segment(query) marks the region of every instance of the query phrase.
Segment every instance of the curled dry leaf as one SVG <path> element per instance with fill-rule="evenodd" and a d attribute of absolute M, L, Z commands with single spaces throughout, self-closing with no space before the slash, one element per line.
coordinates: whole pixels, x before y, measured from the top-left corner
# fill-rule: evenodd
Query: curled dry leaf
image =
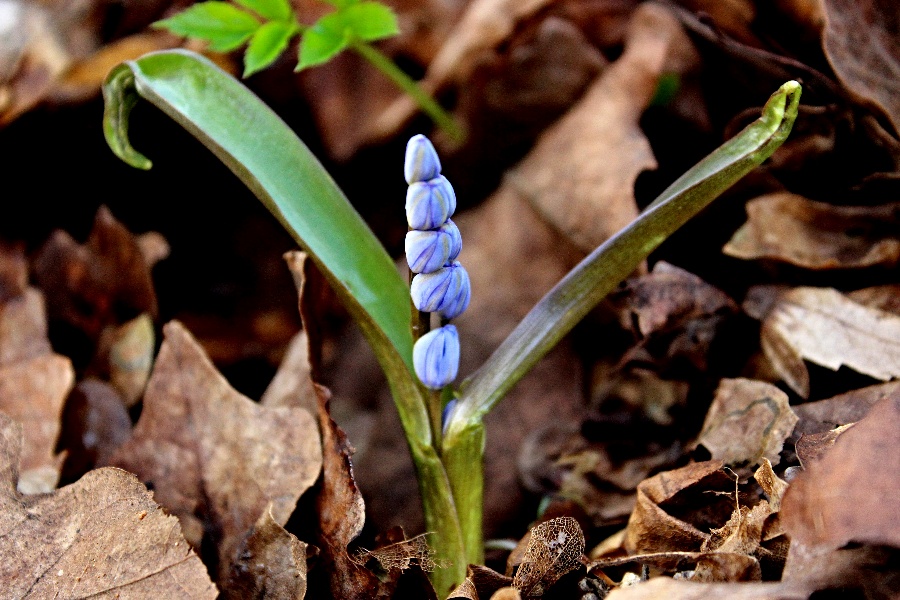
<path fill-rule="evenodd" d="M 539 597 L 561 577 L 580 566 L 585 548 L 585 541 L 583 533 L 577 521 L 571 517 L 558 517 L 542 523 L 531 529 L 531 536 L 521 564 L 513 579 L 513 586 L 526 597 Z"/>
<path fill-rule="evenodd" d="M 146 391 L 143 411 L 132 438 L 116 452 L 111 463 L 136 473 L 143 481 L 152 483 L 157 499 L 169 510 L 180 518 L 195 545 L 199 543 L 205 525 L 207 537 L 218 549 L 220 579 L 226 577 L 241 542 L 271 502 L 272 517 L 282 526 L 293 511 L 298 498 L 317 479 L 322 463 L 321 445 L 315 421 L 308 411 L 297 408 L 269 408 L 260 406 L 232 389 L 205 355 L 197 343 L 179 322 L 171 322 L 164 327 L 165 338 Z"/>
<path fill-rule="evenodd" d="M 512 583 L 512 578 L 503 575 L 485 566 L 472 564 L 468 566 L 466 580 L 448 595 L 447 600 L 478 600 L 490 597 L 499 590 L 510 587 Z"/>
<path fill-rule="evenodd" d="M 835 549 L 852 542 L 887 545 L 900 548 L 900 496 L 896 492 L 900 474 L 900 395 L 895 394 L 881 400 L 859 423 L 843 433 L 821 459 L 813 462 L 791 484 L 783 499 L 781 517 L 784 528 L 794 543 L 805 547 Z"/>
<path fill-rule="evenodd" d="M 635 12 L 630 23 L 623 55 L 605 70 L 575 107 L 542 136 L 533 150 L 507 177 L 517 191 L 533 205 L 535 209 L 586 254 L 633 220 L 638 212 L 634 196 L 634 182 L 642 171 L 657 167 L 652 151 L 638 124 L 641 114 L 652 98 L 667 58 L 675 45 L 689 44 L 675 17 L 661 5 L 643 4 Z"/>
<path fill-rule="evenodd" d="M 353 449 L 344 433 L 332 419 L 328 411 L 329 391 L 321 386 L 316 386 L 318 402 L 318 420 L 322 435 L 323 463 L 323 477 L 316 499 L 319 518 L 319 547 L 323 550 L 319 561 L 328 572 L 332 597 L 359 600 L 378 598 L 390 598 L 396 586 L 397 571 L 384 583 L 370 571 L 359 564 L 348 552 L 348 545 L 361 533 L 365 520 L 365 502 L 355 482 L 351 458 Z"/>
<path fill-rule="evenodd" d="M 835 443 L 838 437 L 854 425 L 854 423 L 850 423 L 825 432 L 802 435 L 798 440 L 795 447 L 795 451 L 802 467 L 806 468 L 813 462 L 821 459 L 825 454 Z"/>
<path fill-rule="evenodd" d="M 830 431 L 840 426 L 859 421 L 866 416 L 871 408 L 884 398 L 900 393 L 900 382 L 891 382 L 862 388 L 823 400 L 805 403 L 792 407 L 799 420 L 788 442 L 796 444 L 801 435 L 816 434 Z"/>
<path fill-rule="evenodd" d="M 892 232 L 891 224 L 897 225 L 900 203 L 877 206 L 838 206 L 813 201 L 785 191 L 762 196 L 750 201 L 746 207 L 748 220 L 732 237 L 722 251 L 727 255 L 743 259 L 772 259 L 811 269 L 823 270 L 867 267 L 875 265 L 894 266 L 900 259 L 900 237 Z"/>
<path fill-rule="evenodd" d="M 271 407 L 286 406 L 304 407 L 312 413 L 317 412 L 317 399 L 315 387 L 312 381 L 309 359 L 308 337 L 306 331 L 301 331 L 293 337 L 275 375 L 263 394 L 260 401 L 262 405 Z"/>
<path fill-rule="evenodd" d="M 107 325 L 119 324 L 142 313 L 155 317 L 157 313 L 157 302 L 148 264 L 135 237 L 103 205 L 97 212 L 92 231 L 85 245 L 80 245 L 64 231 L 56 231 L 35 257 L 34 267 L 36 279 L 47 296 L 50 316 L 64 321 L 76 327 L 95 340 Z"/>
<path fill-rule="evenodd" d="M 715 482 L 716 489 L 720 489 L 722 483 L 733 484 L 721 471 L 722 461 L 711 460 L 660 473 L 642 482 L 637 489 L 637 501 L 626 530 L 624 545 L 629 554 L 655 553 L 669 551 L 697 551 L 710 536 L 692 524 L 667 513 L 664 507 L 681 493 L 692 488 L 709 489 L 710 482 Z"/>
<path fill-rule="evenodd" d="M 900 376 L 900 317 L 856 303 L 834 289 L 801 287 L 782 294 L 764 321 L 762 331 L 762 346 L 773 367 L 791 388 L 805 398 L 809 393 L 809 375 L 802 359 L 836 370 L 845 365 L 859 372 L 884 381 Z"/>
<path fill-rule="evenodd" d="M 128 407 L 134 406 L 142 395 L 150 375 L 155 347 L 155 336 L 152 318 L 145 313 L 112 330 L 109 351 L 109 363 L 110 381 L 119 393 Z"/>
<path fill-rule="evenodd" d="M 720 383 L 698 439 L 698 443 L 706 447 L 714 458 L 728 464 L 746 463 L 757 464 L 764 458 L 776 465 L 785 440 L 789 435 L 799 419 L 789 406 L 788 395 L 770 383 L 745 379 L 723 379 Z"/>
<path fill-rule="evenodd" d="M 0 366 L 7 365 L 49 354 L 52 350 L 47 335 L 47 321 L 43 294 L 35 288 L 27 288 L 21 294 L 0 303 Z"/>
<path fill-rule="evenodd" d="M 92 471 L 77 482 L 47 495 L 21 497 L 16 492 L 22 431 L 20 427 L 4 415 L 0 414 L 0 544 L 0 586 L 5 596 L 13 598 L 120 598 L 144 599 L 173 598 L 214 599 L 218 595 L 201 561 L 182 537 L 178 521 L 154 502 L 152 495 L 134 476 L 118 469 L 106 468 Z"/>
<path fill-rule="evenodd" d="M 825 16 L 825 28 L 823 34 L 823 46 L 827 57 L 839 79 L 850 92 L 863 102 L 875 105 L 891 121 L 895 134 L 900 133 L 900 44 L 896 6 L 891 0 L 823 0 Z"/>
<path fill-rule="evenodd" d="M 299 540 L 276 522 L 272 514 L 270 504 L 257 521 L 239 548 L 236 562 L 232 565 L 228 581 L 224 588 L 223 597 L 236 600 L 303 600 L 307 590 L 307 544 Z"/>

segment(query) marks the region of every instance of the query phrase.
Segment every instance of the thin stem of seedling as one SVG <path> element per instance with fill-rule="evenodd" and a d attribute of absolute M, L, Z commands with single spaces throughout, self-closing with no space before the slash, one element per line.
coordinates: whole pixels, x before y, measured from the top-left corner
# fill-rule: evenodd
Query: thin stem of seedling
<path fill-rule="evenodd" d="M 464 137 L 464 131 L 451 115 L 446 111 L 411 78 L 385 55 L 373 46 L 364 42 L 356 41 L 351 46 L 354 50 L 393 81 L 400 88 L 412 97 L 427 115 L 447 134 L 456 142 L 462 141 Z"/>

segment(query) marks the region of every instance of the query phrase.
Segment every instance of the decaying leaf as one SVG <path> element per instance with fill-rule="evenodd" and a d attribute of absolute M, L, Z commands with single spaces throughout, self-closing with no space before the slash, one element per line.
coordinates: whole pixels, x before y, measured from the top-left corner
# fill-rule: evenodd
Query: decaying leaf
<path fill-rule="evenodd" d="M 0 303 L 0 366 L 30 359 L 48 354 L 52 351 L 47 335 L 47 321 L 43 295 L 36 288 L 27 288 L 23 292 Z"/>
<path fill-rule="evenodd" d="M 286 406 L 302 407 L 312 412 L 317 409 L 316 391 L 312 381 L 309 360 L 308 337 L 305 331 L 300 331 L 292 339 L 275 375 L 260 400 L 261 405 L 273 407 Z"/>
<path fill-rule="evenodd" d="M 892 204 L 877 206 L 838 206 L 809 200 L 801 196 L 786 192 L 779 192 L 755 198 L 746 205 L 748 220 L 732 237 L 723 250 L 725 254 L 747 260 L 764 258 L 776 260 L 811 269 L 838 269 L 867 267 L 875 265 L 894 266 L 900 259 L 900 237 L 892 232 L 892 224 L 896 224 L 900 205 Z"/>
<path fill-rule="evenodd" d="M 307 590 L 307 545 L 285 530 L 273 517 L 270 505 L 259 518 L 239 548 L 236 562 L 232 566 L 228 581 L 222 597 L 237 600 L 303 600 Z"/>
<path fill-rule="evenodd" d="M 509 181 L 539 212 L 586 254 L 637 217 L 637 208 L 634 198 L 634 182 L 642 171 L 657 167 L 651 149 L 638 124 L 642 112 L 652 98 L 664 65 L 673 46 L 687 43 L 676 18 L 666 9 L 654 4 L 643 4 L 635 12 L 630 23 L 624 54 L 607 68 L 576 105 L 542 137 L 527 158 L 508 174 Z"/>
<path fill-rule="evenodd" d="M 570 517 L 559 517 L 542 523 L 532 529 L 530 540 L 521 564 L 514 577 L 513 584 L 525 597 L 539 597 L 561 577 L 580 566 L 585 547 L 584 535 L 577 521 Z"/>
<path fill-rule="evenodd" d="M 767 497 L 773 512 L 779 511 L 781 503 L 784 493 L 788 487 L 788 483 L 777 476 L 772 469 L 772 465 L 768 460 L 764 458 L 761 465 L 754 474 L 754 478 L 763 490 Z"/>
<path fill-rule="evenodd" d="M 861 100 L 874 105 L 884 113 L 892 124 L 896 133 L 900 133 L 900 45 L 896 7 L 890 0 L 823 0 L 825 27 L 823 34 L 823 46 L 827 57 L 838 77 L 848 90 Z"/>
<path fill-rule="evenodd" d="M 28 266 L 25 256 L 24 247 L 20 245 L 9 245 L 0 241 L 0 306 L 15 297 L 22 295 L 28 286 Z"/>
<path fill-rule="evenodd" d="M 34 268 L 37 281 L 46 294 L 50 316 L 71 324 L 96 341 L 106 325 L 120 324 L 142 313 L 155 317 L 157 313 L 157 302 L 148 264 L 135 237 L 102 206 L 96 214 L 93 228 L 86 244 L 80 245 L 65 232 L 57 230 L 35 258 Z"/>
<path fill-rule="evenodd" d="M 840 426 L 859 421 L 866 416 L 872 407 L 883 399 L 900 393 L 900 382 L 891 382 L 883 384 L 869 386 L 826 399 L 813 402 L 809 402 L 791 407 L 799 419 L 790 438 L 788 443 L 796 443 L 801 435 L 821 433 L 830 431 Z"/>
<path fill-rule="evenodd" d="M 836 370 L 845 365 L 859 372 L 884 381 L 900 376 L 900 317 L 856 303 L 834 289 L 801 287 L 782 294 L 764 322 L 762 330 L 762 347 L 773 366 L 788 385 L 804 398 L 809 395 L 809 375 L 802 359 Z"/>
<path fill-rule="evenodd" d="M 790 434 L 798 420 L 791 408 L 786 394 L 775 386 L 765 382 L 746 379 L 723 379 L 720 383 L 712 404 L 707 414 L 698 442 L 709 450 L 713 458 L 728 464 L 748 463 L 757 464 L 764 458 L 774 464 L 778 464 L 784 441 Z"/>
<path fill-rule="evenodd" d="M 143 411 L 132 438 L 117 451 L 111 463 L 136 473 L 143 481 L 152 483 L 157 499 L 182 521 L 192 543 L 199 544 L 204 534 L 218 549 L 220 579 L 227 577 L 238 548 L 249 531 L 270 504 L 273 519 L 282 526 L 291 514 L 300 495 L 314 483 L 321 469 L 321 445 L 315 421 L 308 411 L 297 408 L 269 408 L 260 406 L 232 389 L 211 363 L 197 343 L 179 322 L 171 322 L 164 327 L 165 338 L 145 394 Z"/>
<path fill-rule="evenodd" d="M 329 391 L 321 386 L 316 386 L 319 407 L 318 418 L 322 436 L 323 462 L 323 476 L 316 500 L 319 518 L 319 547 L 323 550 L 319 561 L 328 571 L 332 597 L 359 600 L 378 598 L 390 598 L 396 585 L 396 574 L 384 583 L 370 571 L 359 564 L 348 552 L 348 545 L 361 533 L 365 520 L 365 503 L 354 479 L 351 457 L 353 450 L 344 433 L 331 418 L 328 411 Z"/>
<path fill-rule="evenodd" d="M 109 383 L 93 378 L 88 378 L 78 383 L 66 401 L 62 419 L 63 429 L 59 445 L 66 453 L 62 477 L 71 480 L 95 467 L 108 465 L 115 451 L 131 437 L 132 423 L 122 398 Z"/>
<path fill-rule="evenodd" d="M 639 484 L 636 506 L 630 518 L 626 531 L 624 545 L 629 554 L 641 554 L 671 551 L 698 551 L 709 535 L 694 525 L 666 512 L 667 504 L 672 505 L 677 496 L 692 489 L 714 490 L 733 489 L 733 481 L 721 471 L 722 461 L 711 460 L 660 473 Z M 696 510 L 701 510 L 701 502 L 697 502 Z"/>
<path fill-rule="evenodd" d="M 175 598 L 214 599 L 218 594 L 201 561 L 182 537 L 178 521 L 154 502 L 152 494 L 132 475 L 118 469 L 108 468 L 91 471 L 77 482 L 47 495 L 23 497 L 16 493 L 22 428 L 0 413 L 0 473 L 4 481 L 0 485 L 0 583 L 4 596 L 12 598 L 123 598 L 144 599 Z"/>
<path fill-rule="evenodd" d="M 821 459 L 837 440 L 839 436 L 852 427 L 855 423 L 850 423 L 825 432 L 802 435 L 798 440 L 795 447 L 795 451 L 802 467 L 806 468 L 813 462 Z"/>
<path fill-rule="evenodd" d="M 503 575 L 487 567 L 479 565 L 469 565 L 467 571 L 467 577 L 458 587 L 449 594 L 446 600 L 481 600 L 485 598 L 490 598 L 500 590 L 511 586 L 513 579 Z"/>
<path fill-rule="evenodd" d="M 429 572 L 433 571 L 437 566 L 434 559 L 434 550 L 427 544 L 428 533 L 423 533 L 408 539 L 401 539 L 395 542 L 370 550 L 363 548 L 358 548 L 353 560 L 362 567 L 370 560 L 376 561 L 382 570 L 389 572 L 394 571 L 404 571 L 413 566 L 418 566 L 422 571 Z"/>
<path fill-rule="evenodd" d="M 821 459 L 811 463 L 791 484 L 783 499 L 781 517 L 784 528 L 794 542 L 808 547 L 838 548 L 850 542 L 878 544 L 900 547 L 900 496 L 896 492 L 900 471 L 900 395 L 895 394 L 882 400 L 857 424 L 843 433 Z"/>
<path fill-rule="evenodd" d="M 155 336 L 152 319 L 145 313 L 112 330 L 109 352 L 109 362 L 110 382 L 121 395 L 126 405 L 130 407 L 137 403 L 144 391 L 151 371 L 155 346 Z"/>

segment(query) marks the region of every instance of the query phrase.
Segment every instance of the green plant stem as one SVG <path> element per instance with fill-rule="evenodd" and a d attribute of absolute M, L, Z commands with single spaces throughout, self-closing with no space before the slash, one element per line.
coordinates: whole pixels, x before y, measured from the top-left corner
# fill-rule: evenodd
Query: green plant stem
<path fill-rule="evenodd" d="M 433 445 L 438 454 L 441 455 L 442 421 L 442 390 L 432 390 L 428 396 L 429 402 L 428 409 L 431 420 Z"/>
<path fill-rule="evenodd" d="M 442 457 L 457 508 L 459 524 L 462 534 L 466 558 L 469 564 L 484 564 L 483 523 L 484 454 L 485 438 L 485 429 L 483 423 L 477 423 L 466 429 L 442 446 Z"/>
<path fill-rule="evenodd" d="M 399 87 L 413 98 L 425 113 L 447 134 L 456 142 L 461 142 L 465 136 L 464 131 L 448 113 L 410 77 L 385 55 L 373 46 L 364 42 L 356 41 L 351 46 L 354 50 L 393 81 Z"/>

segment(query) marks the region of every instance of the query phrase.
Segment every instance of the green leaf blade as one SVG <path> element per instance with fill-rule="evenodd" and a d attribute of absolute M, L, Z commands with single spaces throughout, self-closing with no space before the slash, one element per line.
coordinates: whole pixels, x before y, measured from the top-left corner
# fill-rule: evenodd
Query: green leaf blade
<path fill-rule="evenodd" d="M 389 7 L 377 2 L 361 2 L 347 6 L 337 13 L 342 17 L 344 26 L 350 30 L 356 38 L 365 41 L 374 41 L 391 37 L 399 33 L 399 27 L 396 15 Z"/>
<path fill-rule="evenodd" d="M 228 52 L 240 46 L 248 40 L 261 25 L 254 16 L 226 2 L 212 0 L 196 4 L 169 18 L 153 23 L 155 28 L 167 29 L 174 34 L 208 41 L 212 50 L 220 52 Z"/>
<path fill-rule="evenodd" d="M 411 311 L 407 286 L 389 255 L 316 158 L 282 120 L 242 84 L 201 56 L 181 49 L 153 53 L 115 68 L 104 86 L 107 103 L 103 129 L 112 150 L 125 161 L 147 169 L 149 162 L 131 148 L 123 122 L 127 122 L 127 109 L 136 102 L 136 93 L 153 103 L 200 140 L 247 185 L 313 259 L 361 327 L 388 376 L 407 432 L 414 438 L 430 445 L 430 428 L 421 389 L 413 373 L 412 360 Z"/>
<path fill-rule="evenodd" d="M 269 20 L 282 21 L 292 20 L 292 9 L 288 0 L 235 0 L 236 3 L 250 10 Z"/>
<path fill-rule="evenodd" d="M 539 301 L 478 371 L 462 383 L 460 400 L 449 424 L 444 442 L 444 451 L 452 453 L 465 444 L 466 432 L 481 423 L 483 416 L 561 339 L 594 307 L 670 235 L 727 189 L 770 156 L 787 139 L 797 115 L 801 90 L 799 83 L 790 81 L 774 93 L 765 106 L 761 117 L 701 161 L 673 183 L 628 226 L 592 252 Z"/>
<path fill-rule="evenodd" d="M 349 46 L 351 39 L 337 11 L 322 17 L 313 25 L 304 31 L 299 48 L 299 60 L 296 70 L 299 71 L 309 67 L 320 65 L 325 63 Z"/>
<path fill-rule="evenodd" d="M 252 37 L 245 55 L 245 68 L 242 77 L 247 77 L 263 69 L 273 63 L 285 49 L 294 35 L 298 30 L 298 26 L 293 22 L 272 21 L 260 27 Z"/>

